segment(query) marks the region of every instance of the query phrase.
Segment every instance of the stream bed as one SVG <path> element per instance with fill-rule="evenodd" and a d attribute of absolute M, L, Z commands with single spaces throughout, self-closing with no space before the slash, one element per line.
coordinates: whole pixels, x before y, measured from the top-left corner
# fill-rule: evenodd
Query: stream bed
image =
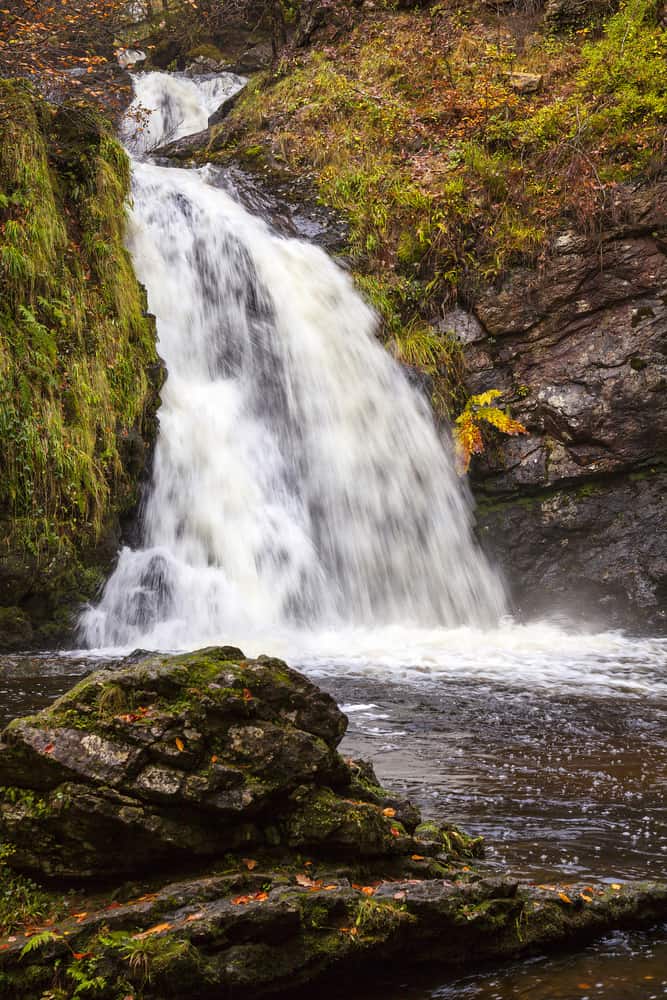
<path fill-rule="evenodd" d="M 667 831 L 665 797 L 667 778 L 667 703 L 664 662 L 657 658 L 650 670 L 629 680 L 628 663 L 599 663 L 601 681 L 575 686 L 571 675 L 560 684 L 552 677 L 547 685 L 537 663 L 532 686 L 529 672 L 513 671 L 505 681 L 491 669 L 458 671 L 396 670 L 362 657 L 343 663 L 305 654 L 290 659 L 333 695 L 349 716 L 349 729 L 341 748 L 343 754 L 372 760 L 381 782 L 413 799 L 429 817 L 456 822 L 467 831 L 487 838 L 486 856 L 481 865 L 486 871 L 505 870 L 539 883 L 591 880 L 615 881 L 667 877 Z M 667 927 L 611 935 L 575 955 L 540 956 L 446 981 L 438 970 L 415 973 L 390 968 L 372 983 L 346 984 L 346 1000 L 428 1000 L 510 1000 L 523 997 L 533 1000 L 649 1000 L 667 996 Z M 91 669 L 109 659 L 44 655 L 0 657 L 0 723 L 43 707 Z M 340 986 L 321 997 L 341 997 Z"/>

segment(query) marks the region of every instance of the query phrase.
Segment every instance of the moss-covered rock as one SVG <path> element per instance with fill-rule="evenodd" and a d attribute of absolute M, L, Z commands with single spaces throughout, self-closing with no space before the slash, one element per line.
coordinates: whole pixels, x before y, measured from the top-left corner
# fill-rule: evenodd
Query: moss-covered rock
<path fill-rule="evenodd" d="M 220 647 L 174 657 L 159 655 L 134 656 L 117 668 L 97 671 L 37 716 L 15 720 L 4 730 L 0 751 L 0 817 L 3 839 L 13 847 L 10 864 L 19 870 L 61 877 L 110 877 L 198 857 L 219 857 L 231 849 L 309 849 L 340 857 L 393 858 L 417 853 L 421 858 L 459 855 L 466 842 L 456 843 L 434 825 L 427 842 L 412 835 L 421 817 L 414 807 L 393 798 L 379 786 L 369 766 L 345 763 L 336 751 L 347 722 L 331 698 L 279 660 L 263 657 L 249 661 L 234 647 Z M 362 766 L 366 776 L 363 785 L 358 781 Z"/>
<path fill-rule="evenodd" d="M 47 645 L 65 637 L 71 627 L 73 610 L 94 592 L 115 555 L 123 521 L 137 504 L 139 485 L 154 432 L 161 372 L 156 360 L 154 324 L 123 244 L 126 199 L 129 189 L 129 164 L 109 125 L 95 110 L 78 101 L 52 107 L 21 81 L 0 81 L 0 457 L 0 608 L 19 609 L 5 612 L 0 647 Z M 20 626 L 8 627 L 11 615 Z"/>

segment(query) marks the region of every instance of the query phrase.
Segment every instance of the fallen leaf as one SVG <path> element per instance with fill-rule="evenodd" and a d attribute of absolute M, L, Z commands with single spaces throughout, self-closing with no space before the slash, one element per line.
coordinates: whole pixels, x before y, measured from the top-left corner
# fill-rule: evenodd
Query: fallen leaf
<path fill-rule="evenodd" d="M 245 865 L 250 872 L 257 866 L 257 861 L 253 859 L 243 858 L 242 860 Z"/>
<path fill-rule="evenodd" d="M 372 896 L 375 892 L 375 887 L 371 886 L 363 886 L 361 890 L 363 894 L 367 895 L 368 896 Z"/>
<path fill-rule="evenodd" d="M 177 737 L 175 741 L 176 746 L 179 752 L 183 752 L 184 748 L 184 744 L 182 740 L 181 739 Z"/>
<path fill-rule="evenodd" d="M 87 917 L 88 913 L 86 912 L 81 912 L 83 913 L 75 914 L 73 915 L 78 923 L 82 923 L 85 918 Z"/>
<path fill-rule="evenodd" d="M 622 888 L 621 884 L 619 884 L 613 883 L 615 884 L 611 884 L 611 889 L 615 891 L 617 891 L 621 889 Z"/>
<path fill-rule="evenodd" d="M 246 896 L 238 896 L 232 899 L 231 902 L 232 905 L 245 905 L 250 902 L 250 896 L 244 895 Z"/>
<path fill-rule="evenodd" d="M 268 892 L 264 891 L 261 891 L 257 893 L 252 897 L 257 901 L 263 901 L 268 899 Z"/>
<path fill-rule="evenodd" d="M 168 922 L 163 922 L 152 927 L 141 933 L 133 935 L 133 939 L 137 940 L 141 940 L 164 931 L 171 929 L 172 924 Z"/>
<path fill-rule="evenodd" d="M 387 817 L 394 817 L 396 814 L 396 810 L 393 808 L 388 807 L 382 810 L 382 815 L 386 816 Z"/>
<path fill-rule="evenodd" d="M 296 883 L 302 886 L 310 887 L 315 884 L 313 880 L 308 876 L 304 874 L 298 873 L 295 877 Z"/>
<path fill-rule="evenodd" d="M 251 692 L 248 688 L 244 688 L 242 694 L 244 700 L 248 701 L 253 699 L 253 696 Z"/>
<path fill-rule="evenodd" d="M 395 827 L 390 827 L 390 832 L 393 837 L 399 837 L 400 835 L 400 831 Z"/>
<path fill-rule="evenodd" d="M 304 867 L 310 867 L 314 864 L 313 863 L 312 861 L 307 861 L 305 862 L 304 863 Z"/>
<path fill-rule="evenodd" d="M 204 912 L 198 912 L 200 913 L 191 914 L 186 917 L 186 923 L 195 921 L 204 918 Z"/>
<path fill-rule="evenodd" d="M 9 949 L 10 945 L 7 943 L 3 943 L 1 944 L 0 945 L 0 951 L 4 951 Z"/>
<path fill-rule="evenodd" d="M 584 900 L 584 901 L 588 903 L 592 903 L 593 901 L 593 897 L 582 892 L 581 894 L 580 892 L 580 898 Z"/>
<path fill-rule="evenodd" d="M 573 904 L 571 899 L 567 894 L 563 892 L 559 892 L 558 895 L 561 900 L 569 904 Z"/>
<path fill-rule="evenodd" d="M 88 958 L 93 956 L 93 952 L 87 951 L 89 952 L 73 952 L 73 957 L 74 955 L 75 960 L 79 961 L 83 959 Z"/>
<path fill-rule="evenodd" d="M 424 860 L 424 856 L 417 854 L 412 854 L 411 859 L 415 861 L 419 861 Z"/>
<path fill-rule="evenodd" d="M 586 990 L 592 988 L 590 983 L 578 983 L 576 987 L 582 990 Z"/>
<path fill-rule="evenodd" d="M 51 742 L 44 747 L 43 753 L 47 754 L 51 754 L 54 750 L 55 748 L 55 744 Z"/>

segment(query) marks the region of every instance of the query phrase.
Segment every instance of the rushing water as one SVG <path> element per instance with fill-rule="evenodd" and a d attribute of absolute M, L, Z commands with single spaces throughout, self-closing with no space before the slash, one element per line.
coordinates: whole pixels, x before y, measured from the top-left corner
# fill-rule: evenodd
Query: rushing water
<path fill-rule="evenodd" d="M 440 440 L 425 402 L 374 338 L 375 318 L 344 273 L 318 248 L 279 236 L 230 197 L 220 171 L 171 169 L 152 163 L 146 154 L 166 140 L 201 130 L 217 104 L 243 83 L 233 76 L 193 80 L 153 73 L 136 76 L 137 106 L 153 112 L 130 144 L 135 152 L 129 245 L 158 323 L 159 349 L 170 373 L 164 391 L 153 481 L 144 512 L 142 547 L 124 550 L 99 602 L 82 616 L 81 638 L 99 657 L 135 648 L 183 649 L 221 642 L 282 656 L 314 676 L 344 704 L 352 721 L 343 749 L 372 758 L 382 779 L 412 795 L 432 816 L 453 820 L 490 840 L 488 863 L 535 879 L 664 877 L 667 848 L 663 804 L 667 758 L 667 645 L 664 640 L 570 631 L 555 623 L 518 624 L 507 618 L 502 588 L 472 540 L 469 500 L 453 470 L 449 444 Z M 651 935 L 615 935 L 571 963 L 553 959 L 526 963 L 445 985 L 381 983 L 379 996 L 396 997 L 645 999 L 665 995 L 665 948 Z M 7 717 L 46 702 L 89 664 L 71 659 L 4 663 L 0 675 Z"/>

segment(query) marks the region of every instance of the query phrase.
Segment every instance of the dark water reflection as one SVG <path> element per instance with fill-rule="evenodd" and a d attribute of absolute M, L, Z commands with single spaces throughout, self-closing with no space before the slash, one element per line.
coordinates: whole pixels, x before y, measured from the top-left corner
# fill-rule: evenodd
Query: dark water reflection
<path fill-rule="evenodd" d="M 458 822 L 465 830 L 488 838 L 486 868 L 503 868 L 535 880 L 667 878 L 667 835 L 665 789 L 667 782 L 667 700 L 534 691 L 496 684 L 450 680 L 416 685 L 391 683 L 386 677 L 318 675 L 318 682 L 332 693 L 349 714 L 350 727 L 341 749 L 347 755 L 371 758 L 382 781 L 412 797 L 429 816 Z M 321 996 L 349 1000 L 454 1000 L 651 1000 L 667 996 L 667 944 L 663 927 L 647 931 L 612 935 L 576 955 L 540 957 L 444 982 L 442 972 L 412 974 L 390 969 L 373 983 L 349 982 Z M 79 680 L 89 669 L 90 661 L 56 656 L 32 657 L 0 657 L 0 723 L 42 707 Z"/>

